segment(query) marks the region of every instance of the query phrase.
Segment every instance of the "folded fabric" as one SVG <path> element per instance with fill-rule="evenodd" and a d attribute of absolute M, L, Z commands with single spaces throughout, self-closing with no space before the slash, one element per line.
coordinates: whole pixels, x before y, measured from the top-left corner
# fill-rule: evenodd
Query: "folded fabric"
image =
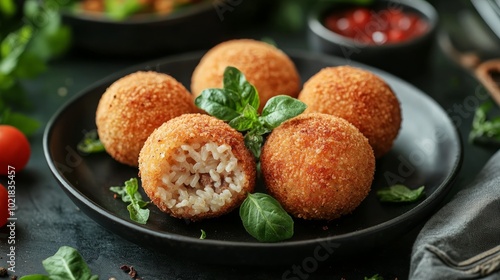
<path fill-rule="evenodd" d="M 473 182 L 460 192 L 446 205 L 435 214 L 424 226 L 414 243 L 410 267 L 409 279 L 415 280 L 420 279 L 430 280 L 435 279 L 500 279 L 500 150 L 491 158 Z"/>

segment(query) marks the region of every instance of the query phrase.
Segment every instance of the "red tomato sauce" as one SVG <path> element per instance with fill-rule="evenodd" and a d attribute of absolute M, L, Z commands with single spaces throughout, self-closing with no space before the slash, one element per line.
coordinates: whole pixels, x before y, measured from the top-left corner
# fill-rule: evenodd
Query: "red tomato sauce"
<path fill-rule="evenodd" d="M 403 42 L 417 37 L 425 33 L 429 28 L 429 23 L 416 13 L 403 11 L 401 9 L 391 8 L 376 10 L 360 7 L 335 11 L 328 14 L 324 19 L 323 24 L 330 30 L 338 34 L 352 39 L 361 43 L 379 45 Z"/>

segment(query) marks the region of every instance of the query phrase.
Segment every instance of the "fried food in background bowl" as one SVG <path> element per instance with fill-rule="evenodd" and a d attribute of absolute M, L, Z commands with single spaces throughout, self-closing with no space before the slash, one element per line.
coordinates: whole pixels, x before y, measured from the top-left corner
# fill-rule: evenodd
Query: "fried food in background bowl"
<path fill-rule="evenodd" d="M 374 151 L 376 158 L 379 158 L 389 151 L 400 130 L 402 119 L 399 101 L 393 91 L 385 81 L 368 70 L 347 66 L 326 67 L 307 80 L 298 98 L 308 106 L 306 112 L 316 112 L 329 114 L 346 119 L 360 130 L 368 139 Z"/>
<path fill-rule="evenodd" d="M 254 85 L 259 94 L 260 102 L 260 111 L 271 97 L 278 95 L 288 95 L 296 98 L 301 88 L 301 81 L 297 70 L 291 59 L 283 52 L 277 48 L 267 43 L 249 39 L 237 39 L 223 42 L 210 49 L 202 58 L 193 73 L 191 83 L 191 92 L 195 97 L 201 94 L 204 89 L 211 88 L 222 88 L 223 82 L 223 74 L 226 67 L 231 66 L 238 68 L 245 76 L 250 83 Z"/>
<path fill-rule="evenodd" d="M 121 78 L 113 83 L 102 96 L 99 102 L 96 113 L 96 123 L 99 137 L 106 150 L 115 160 L 128 165 L 137 166 L 139 153 L 145 141 L 154 130 L 168 120 L 183 114 L 197 112 L 191 95 L 183 85 L 172 77 L 166 74 L 151 71 L 147 72 L 138 71 Z"/>
<path fill-rule="evenodd" d="M 240 27 L 251 24 L 255 20 L 256 14 L 262 15 L 263 0 L 245 1 L 239 4 L 236 9 L 229 3 L 223 2 L 203 0 L 187 5 L 183 5 L 171 11 L 174 0 L 156 0 L 159 4 L 158 9 L 165 12 L 144 11 L 140 13 L 124 17 L 122 12 L 112 9 L 115 19 L 98 12 L 87 12 L 81 9 L 73 8 L 67 8 L 61 9 L 62 21 L 71 28 L 73 35 L 73 45 L 77 51 L 93 55 L 134 58 L 165 56 L 175 53 L 206 49 L 235 36 Z M 118 4 L 119 10 L 124 10 L 124 5 Z M 101 9 L 98 2 L 92 2 L 97 4 L 95 9 Z M 226 9 L 233 8 L 230 12 Z M 154 0 L 143 0 L 149 2 Z M 109 1 L 115 2 L 120 0 Z"/>
<path fill-rule="evenodd" d="M 80 0 L 75 3 L 74 9 L 78 9 L 82 12 L 98 17 L 105 17 L 114 20 L 123 20 L 129 17 L 140 15 L 156 14 L 159 15 L 169 15 L 192 5 L 203 2 L 205 0 L 130 0 L 126 2 L 117 0 L 108 1 L 104 0 Z"/>
<path fill-rule="evenodd" d="M 140 153 L 139 168 L 143 188 L 154 204 L 162 211 L 168 213 L 174 217 L 195 220 L 216 217 L 228 213 L 242 203 L 248 192 L 253 192 L 256 176 L 256 164 L 253 156 L 245 146 L 242 134 L 232 128 L 224 122 L 208 115 L 196 114 L 186 114 L 166 122 L 152 133 L 145 143 Z"/>
<path fill-rule="evenodd" d="M 298 218 L 330 220 L 338 218 L 353 211 L 366 197 L 370 191 L 375 169 L 375 160 L 373 151 L 366 137 L 354 126 L 345 120 L 331 115 L 316 113 L 300 115 L 284 123 L 275 129 L 269 136 L 263 147 L 261 158 L 261 169 L 267 190 L 278 200 L 286 211 Z"/>

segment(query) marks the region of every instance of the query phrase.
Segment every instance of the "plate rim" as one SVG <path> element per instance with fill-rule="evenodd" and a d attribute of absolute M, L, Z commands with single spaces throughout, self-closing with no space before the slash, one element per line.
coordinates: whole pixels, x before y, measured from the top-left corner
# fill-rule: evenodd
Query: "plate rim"
<path fill-rule="evenodd" d="M 430 196 L 426 196 L 419 204 L 401 215 L 378 224 L 363 229 L 341 234 L 302 240 L 286 240 L 274 243 L 263 243 L 256 240 L 252 242 L 208 239 L 202 239 L 175 233 L 156 231 L 139 224 L 121 218 L 112 212 L 105 209 L 84 195 L 69 182 L 65 179 L 55 165 L 50 153 L 49 139 L 52 134 L 54 124 L 63 113 L 74 103 L 88 94 L 91 90 L 113 82 L 118 78 L 135 71 L 148 68 L 152 65 L 178 62 L 188 59 L 200 59 L 206 51 L 196 51 L 154 59 L 127 67 L 121 70 L 108 75 L 92 83 L 78 92 L 59 107 L 46 124 L 43 136 L 43 148 L 45 159 L 52 174 L 65 192 L 69 192 L 71 200 L 75 203 L 75 199 L 100 215 L 113 222 L 142 233 L 166 240 L 205 246 L 217 246 L 247 248 L 253 247 L 270 249 L 284 247 L 297 247 L 313 245 L 324 242 L 337 242 L 341 243 L 345 240 L 364 237 L 388 228 L 396 227 L 402 223 L 416 217 L 428 204 L 432 203 L 442 195 L 441 199 L 449 192 L 460 171 L 464 157 L 463 142 L 458 129 L 453 123 L 441 105 L 431 97 L 413 85 L 394 75 L 374 67 L 336 56 L 301 50 L 283 48 L 283 51 L 292 58 L 307 59 L 320 59 L 332 65 L 348 65 L 365 69 L 371 71 L 402 83 L 416 92 L 428 102 L 432 103 L 447 116 L 446 120 L 454 132 L 451 138 L 457 141 L 458 151 L 451 171 Z M 96 223 L 102 226 L 102 224 L 91 217 Z M 335 62 L 343 62 L 341 64 Z"/>

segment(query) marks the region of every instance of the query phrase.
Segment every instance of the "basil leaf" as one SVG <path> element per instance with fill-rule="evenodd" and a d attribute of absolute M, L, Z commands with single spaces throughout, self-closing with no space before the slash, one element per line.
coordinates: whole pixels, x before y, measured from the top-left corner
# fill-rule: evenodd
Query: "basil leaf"
<path fill-rule="evenodd" d="M 130 219 L 140 224 L 146 224 L 149 217 L 150 212 L 149 209 L 142 209 L 139 204 L 140 203 L 135 203 L 133 202 L 126 207 L 129 212 Z"/>
<path fill-rule="evenodd" d="M 272 128 L 276 128 L 278 126 L 283 122 L 296 116 L 302 113 L 307 107 L 304 103 L 296 99 L 289 96 L 284 95 L 280 95 L 272 98 L 268 100 L 268 101 L 263 109 L 261 117 L 260 116 L 261 121 L 268 125 Z"/>
<path fill-rule="evenodd" d="M 143 201 L 142 196 L 138 191 L 138 182 L 137 178 L 133 178 L 125 182 L 125 186 L 118 186 L 110 187 L 109 189 L 120 196 L 123 202 L 128 203 L 127 209 L 129 212 L 130 219 L 138 223 L 142 224 L 146 224 L 150 214 L 150 209 L 145 209 L 150 203 Z"/>
<path fill-rule="evenodd" d="M 488 112 L 492 109 L 494 104 L 490 101 L 491 102 L 486 102 L 477 108 L 474 117 L 471 130 L 469 134 L 469 142 L 476 144 L 500 145 L 500 116 L 492 119 L 488 119 Z"/>
<path fill-rule="evenodd" d="M 240 217 L 247 232 L 261 242 L 276 242 L 291 238 L 293 234 L 294 221 L 291 217 L 274 198 L 266 194 L 261 193 L 249 194 L 240 207 Z"/>
<path fill-rule="evenodd" d="M 262 135 L 251 133 L 247 133 L 244 137 L 245 146 L 251 151 L 255 158 L 260 158 L 262 143 L 263 145 L 264 140 Z"/>
<path fill-rule="evenodd" d="M 199 108 L 205 111 L 209 114 L 215 117 L 224 121 L 229 121 L 241 115 L 236 111 L 237 96 L 232 91 L 226 91 L 222 89 L 205 89 L 195 100 L 195 105 Z"/>
<path fill-rule="evenodd" d="M 129 196 L 134 198 L 135 200 L 135 195 L 138 189 L 138 182 L 136 178 L 133 178 L 125 182 L 125 188 L 126 192 Z"/>
<path fill-rule="evenodd" d="M 51 280 L 49 276 L 39 274 L 35 274 L 33 275 L 27 275 L 20 278 L 20 280 Z"/>
<path fill-rule="evenodd" d="M 263 135 L 270 132 L 283 122 L 300 114 L 306 109 L 306 105 L 300 101 L 289 96 L 283 95 L 273 97 L 267 102 L 260 117 L 257 111 L 260 103 L 258 93 L 255 87 L 247 81 L 243 73 L 236 68 L 230 66 L 225 68 L 223 79 L 223 89 L 206 89 L 195 100 L 196 106 L 204 110 L 209 114 L 217 118 L 228 122 L 231 127 L 242 132 L 247 132 L 245 136 L 245 145 L 253 154 L 258 159 L 263 142 Z"/>
<path fill-rule="evenodd" d="M 252 129 L 255 125 L 256 122 L 258 125 L 258 114 L 256 109 L 248 104 L 247 104 L 243 110 L 240 116 L 237 117 L 233 119 L 229 122 L 229 125 L 233 128 L 239 131 L 246 131 Z"/>
<path fill-rule="evenodd" d="M 2 58 L 0 62 L 0 72 L 5 74 L 9 74 L 13 72 L 17 66 L 18 61 L 20 57 L 24 52 L 33 35 L 33 29 L 30 25 L 25 25 L 18 30 L 9 34 L 1 41 L 0 46 L 0 58 Z"/>
<path fill-rule="evenodd" d="M 110 187 L 110 191 L 114 192 L 115 193 L 119 196 L 120 196 L 123 202 L 129 202 L 131 201 L 129 196 L 128 196 L 126 191 L 124 187 L 120 186 L 112 186 L 114 187 Z"/>
<path fill-rule="evenodd" d="M 94 129 L 86 133 L 85 134 L 82 140 L 78 143 L 77 148 L 80 151 L 86 153 L 96 153 L 105 151 L 105 149 L 102 143 L 98 138 L 97 130 Z"/>
<path fill-rule="evenodd" d="M 386 188 L 381 189 L 377 191 L 377 195 L 382 202 L 412 202 L 417 200 L 423 196 L 424 192 L 424 185 L 414 190 L 412 190 L 407 187 L 403 185 L 393 185 L 393 186 Z"/>
<path fill-rule="evenodd" d="M 247 81 L 245 76 L 241 71 L 234 67 L 229 66 L 224 70 L 223 82 L 223 86 L 225 90 L 229 90 L 233 92 L 239 93 L 241 98 L 239 106 L 241 108 L 245 108 L 246 104 L 248 104 L 257 110 L 259 108 L 260 102 L 259 96 L 257 91 L 255 87 Z"/>
<path fill-rule="evenodd" d="M 206 233 L 202 228 L 201 230 L 201 234 L 199 238 L 200 239 L 206 239 Z"/>
<path fill-rule="evenodd" d="M 44 260 L 42 263 L 45 269 L 49 275 L 51 280 L 66 280 L 70 279 L 81 280 L 89 280 L 98 279 L 97 275 L 92 275 L 91 271 L 87 265 L 83 258 L 78 251 L 73 248 L 66 246 L 61 246 L 55 255 Z"/>

